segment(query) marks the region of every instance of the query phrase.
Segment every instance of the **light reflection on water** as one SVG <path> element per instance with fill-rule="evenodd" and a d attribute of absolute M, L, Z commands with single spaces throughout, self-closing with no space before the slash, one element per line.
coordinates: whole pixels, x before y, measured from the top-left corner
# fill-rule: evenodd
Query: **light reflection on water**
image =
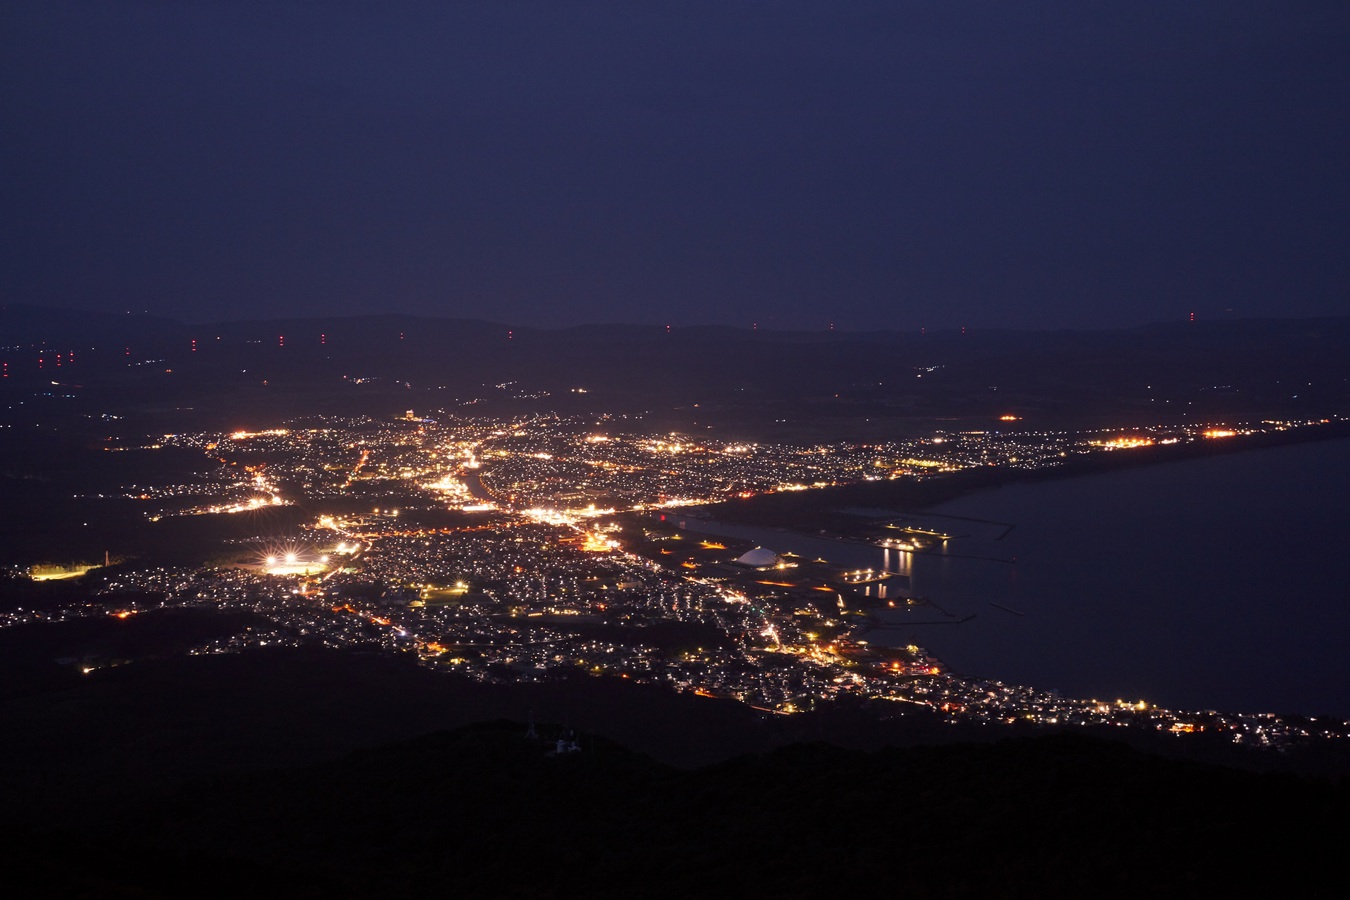
<path fill-rule="evenodd" d="M 883 548 L 883 569 L 908 578 L 912 575 L 913 552 L 888 548 Z"/>

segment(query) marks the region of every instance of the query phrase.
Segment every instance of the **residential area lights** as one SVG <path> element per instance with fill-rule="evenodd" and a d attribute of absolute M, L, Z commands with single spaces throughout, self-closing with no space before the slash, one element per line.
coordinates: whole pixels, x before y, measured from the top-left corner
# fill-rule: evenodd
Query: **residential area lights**
<path fill-rule="evenodd" d="M 513 418 L 309 419 L 261 432 L 182 434 L 157 439 L 161 446 L 200 450 L 202 467 L 191 481 L 129 484 L 122 488 L 152 519 L 250 503 L 260 482 L 318 513 L 298 534 L 278 543 L 267 532 L 269 517 L 257 515 L 254 561 L 213 567 L 122 566 L 105 576 L 94 599 L 38 614 L 20 609 L 0 614 L 0 625 L 105 614 L 109 606 L 135 613 L 153 606 L 251 611 L 268 624 L 198 643 L 193 654 L 228 653 L 261 646 L 361 647 L 415 655 L 422 664 L 488 682 L 547 681 L 581 671 L 735 700 L 785 716 L 845 698 L 875 701 L 884 711 L 918 703 L 956 721 L 1110 725 L 1184 734 L 1202 731 L 1258 747 L 1345 736 L 1346 723 L 1255 714 L 1173 711 L 1146 704 L 1066 698 L 1036 688 L 957 676 L 919 645 L 881 649 L 851 636 L 862 622 L 828 583 L 800 591 L 797 567 L 735 579 L 723 564 L 684 566 L 688 553 L 666 554 L 668 546 L 689 544 L 712 559 L 736 555 L 724 541 L 657 544 L 640 553 L 621 516 L 743 495 L 887 477 L 927 478 L 935 471 L 994 465 L 1030 468 L 1062 465 L 1065 459 L 1099 451 L 1123 432 L 960 432 L 896 441 L 799 446 L 786 444 L 711 444 L 694 437 L 618 432 L 597 434 L 595 418 L 535 414 Z M 1138 429 L 1141 441 L 1205 441 L 1211 432 L 1298 427 L 1284 422 L 1246 426 Z M 649 637 L 656 625 L 701 637 L 682 649 Z M 863 585 L 889 574 L 860 568 L 842 574 L 842 582 Z M 886 540 L 894 548 L 935 537 L 906 533 Z"/>

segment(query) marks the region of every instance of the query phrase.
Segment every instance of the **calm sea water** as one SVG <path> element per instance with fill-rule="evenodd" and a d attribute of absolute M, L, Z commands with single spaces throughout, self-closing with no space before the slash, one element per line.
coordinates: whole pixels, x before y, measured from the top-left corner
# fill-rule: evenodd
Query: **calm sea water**
<path fill-rule="evenodd" d="M 927 523 L 958 536 L 939 553 L 917 554 L 906 560 L 911 592 L 931 598 L 953 614 L 976 616 L 962 625 L 914 626 L 872 636 L 879 641 L 921 642 L 958 672 L 1060 690 L 1067 696 L 1140 699 L 1176 708 L 1335 714 L 1350 719 L 1350 441 L 1341 440 L 1254 451 L 1059 481 L 1013 486 L 962 498 L 939 508 Z M 782 532 L 736 528 L 735 532 L 772 548 L 820 555 L 844 563 L 897 567 L 897 556 L 866 547 L 800 538 Z"/>

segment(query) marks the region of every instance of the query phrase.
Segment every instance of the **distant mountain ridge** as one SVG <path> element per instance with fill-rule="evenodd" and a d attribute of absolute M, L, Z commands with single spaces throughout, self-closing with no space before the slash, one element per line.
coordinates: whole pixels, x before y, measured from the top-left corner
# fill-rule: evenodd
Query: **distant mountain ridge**
<path fill-rule="evenodd" d="M 682 417 L 700 428 L 762 417 L 767 423 L 953 418 L 993 421 L 1006 414 L 1034 423 L 1245 421 L 1276 417 L 1319 417 L 1350 412 L 1350 317 L 1165 323 L 1105 331 L 800 332 L 709 326 L 582 325 L 554 330 L 481 321 L 389 314 L 188 324 L 158 317 L 75 312 L 9 304 L 0 308 L 0 357 L 6 376 L 0 390 L 15 391 L 18 399 L 50 383 L 79 385 L 79 397 L 115 397 L 144 406 L 234 404 L 266 387 L 268 410 L 341 409 L 355 382 L 370 396 L 381 390 L 408 392 L 384 408 L 450 409 L 468 400 L 504 412 L 521 409 L 521 396 L 534 398 L 529 408 L 607 412 L 699 410 Z"/>
<path fill-rule="evenodd" d="M 257 335 L 292 329 L 327 327 L 345 331 L 374 324 L 414 326 L 445 326 L 546 335 L 594 336 L 608 339 L 644 335 L 688 335 L 700 338 L 768 336 L 778 340 L 818 342 L 859 340 L 888 343 L 898 339 L 930 337 L 992 337 L 1001 340 L 1035 340 L 1034 335 L 1057 339 L 1073 336 L 1106 335 L 1153 335 L 1202 332 L 1209 335 L 1263 334 L 1331 330 L 1350 331 L 1350 316 L 1298 318 L 1242 318 L 1148 323 L 1144 325 L 1094 329 L 970 329 L 960 328 L 921 330 L 876 329 L 863 331 L 754 328 L 718 324 L 669 326 L 622 323 L 584 323 L 557 327 L 534 326 L 474 318 L 427 316 L 395 312 L 377 312 L 331 316 L 292 316 L 264 319 L 225 319 L 192 324 L 170 316 L 128 312 L 122 314 L 87 309 L 8 303 L 0 305 L 0 327 L 7 338 L 47 339 L 73 328 L 110 330 L 120 335 L 151 331 L 203 334 Z"/>

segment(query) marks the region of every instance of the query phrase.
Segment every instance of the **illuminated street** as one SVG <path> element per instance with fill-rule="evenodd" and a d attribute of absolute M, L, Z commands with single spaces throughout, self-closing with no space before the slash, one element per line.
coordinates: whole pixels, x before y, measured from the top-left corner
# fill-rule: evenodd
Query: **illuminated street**
<path fill-rule="evenodd" d="M 1067 698 L 1033 687 L 958 677 L 922 647 L 871 647 L 865 635 L 886 614 L 906 611 L 941 621 L 944 611 L 889 585 L 912 556 L 948 538 L 922 525 L 888 525 L 869 541 L 895 555 L 895 571 L 842 567 L 672 527 L 663 514 L 723 500 L 870 480 L 926 477 L 973 467 L 1054 467 L 1070 457 L 1291 427 L 1299 423 L 1081 434 L 998 431 L 941 434 L 902 443 L 801 446 L 708 443 L 680 435 L 609 429 L 606 422 L 537 414 L 506 420 L 463 417 L 305 420 L 254 433 L 165 435 L 144 446 L 199 450 L 207 467 L 195 484 L 128 484 L 123 489 L 160 528 L 182 515 L 249 515 L 265 527 L 263 510 L 298 506 L 318 513 L 287 539 L 264 533 L 238 543 L 235 564 L 200 571 L 129 567 L 102 587 L 105 596 L 162 597 L 158 605 L 250 610 L 274 623 L 198 646 L 194 654 L 236 652 L 250 647 L 315 644 L 415 654 L 423 664 L 491 682 L 544 681 L 579 673 L 670 685 L 703 696 L 733 699 L 769 713 L 792 714 L 846 698 L 925 706 L 958 721 L 1128 726 L 1181 734 L 1207 730 L 1231 735 L 1231 741 L 1267 747 L 1342 733 L 1343 723 L 1323 724 L 1321 732 L 1271 716 L 1170 711 L 1141 700 Z M 41 614 L 53 619 L 103 614 L 101 604 Z M 9 626 L 33 620 L 22 610 L 6 614 Z M 66 577 L 67 572 L 34 572 L 32 578 Z M 136 599 L 121 611 L 140 611 Z"/>

